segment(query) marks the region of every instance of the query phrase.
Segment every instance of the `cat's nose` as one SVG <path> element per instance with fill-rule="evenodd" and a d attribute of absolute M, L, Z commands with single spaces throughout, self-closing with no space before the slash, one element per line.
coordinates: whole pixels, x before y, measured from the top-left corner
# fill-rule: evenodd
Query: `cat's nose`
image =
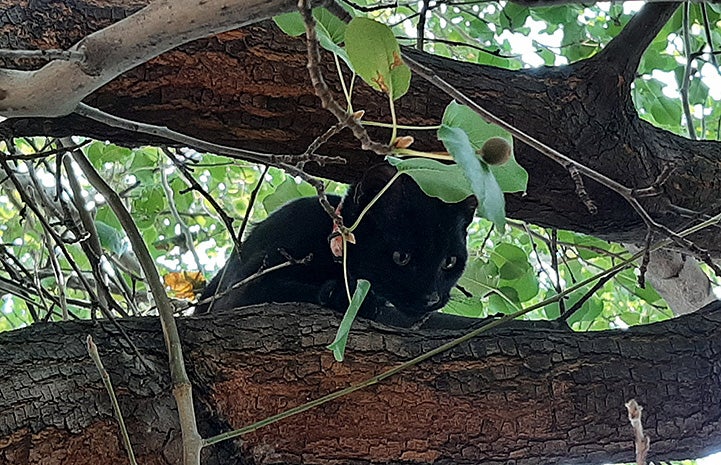
<path fill-rule="evenodd" d="M 427 307 L 430 307 L 440 302 L 440 296 L 438 292 L 434 292 L 425 296 L 426 304 Z"/>

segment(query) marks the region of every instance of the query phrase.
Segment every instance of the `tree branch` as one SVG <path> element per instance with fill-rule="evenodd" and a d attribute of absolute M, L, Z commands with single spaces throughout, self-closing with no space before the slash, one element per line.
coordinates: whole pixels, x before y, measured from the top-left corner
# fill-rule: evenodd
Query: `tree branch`
<path fill-rule="evenodd" d="M 623 77 L 619 91 L 623 95 L 628 94 L 642 56 L 647 48 L 678 8 L 679 3 L 673 2 L 666 3 L 661 2 L 647 4 L 635 15 L 616 37 L 611 40 L 591 61 L 601 61 L 615 64 L 611 68 Z"/>
<path fill-rule="evenodd" d="M 291 9 L 294 2 L 287 0 L 208 0 L 201 2 L 193 0 L 156 0 L 136 13 L 86 37 L 71 48 L 69 52 L 80 52 L 84 54 L 83 62 L 59 60 L 52 61 L 37 71 L 0 70 L 0 114 L 6 117 L 59 116 L 70 114 L 83 98 L 121 74 L 165 52 L 185 43 L 265 19 Z"/>

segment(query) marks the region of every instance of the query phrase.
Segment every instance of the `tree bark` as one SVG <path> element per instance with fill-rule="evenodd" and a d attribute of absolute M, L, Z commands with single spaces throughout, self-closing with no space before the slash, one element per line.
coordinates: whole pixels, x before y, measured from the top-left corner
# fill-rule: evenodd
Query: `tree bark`
<path fill-rule="evenodd" d="M 443 59 L 407 49 L 408 53 L 497 115 L 559 151 L 631 188 L 650 187 L 667 166 L 675 169 L 660 189 L 659 195 L 641 201 L 656 220 L 677 229 L 721 208 L 721 144 L 715 141 L 692 141 L 659 129 L 639 119 L 631 103 L 630 88 L 641 53 L 677 7 L 673 4 L 648 4 L 602 52 L 591 59 L 562 67 L 512 71 Z M 335 122 L 314 96 L 305 67 L 305 46 L 302 40 L 289 38 L 267 22 L 185 45 L 129 72 L 94 93 L 86 102 L 121 117 L 169 127 L 199 138 L 226 145 L 281 154 L 301 154 L 311 141 Z M 620 196 L 586 178 L 586 188 L 600 210 L 592 216 L 575 193 L 575 187 L 567 171 L 524 144 L 516 143 L 516 157 L 531 174 L 527 195 L 507 195 L 509 216 L 541 225 L 578 231 L 617 241 L 641 243 L 647 230 L 638 216 Z M 55 8 L 52 15 L 39 11 L 47 7 L 40 2 L 9 6 L 6 15 L 23 21 L 5 21 L 6 34 L 0 40 L 0 46 L 16 48 L 66 48 L 85 35 L 139 9 L 141 3 L 111 2 L 89 5 L 65 0 L 66 8 Z M 3 122 L 0 128 L 13 135 L 61 135 L 82 134 L 130 145 L 160 142 L 150 136 L 125 132 L 71 115 L 63 118 L 14 119 Z M 401 122 L 407 124 L 436 124 L 449 99 L 417 76 L 408 95 L 397 104 Z M 343 181 L 351 181 L 377 157 L 363 152 L 347 133 L 325 145 L 321 153 L 345 156 L 348 163 L 341 165 L 308 166 L 314 173 Z M 386 99 L 360 84 L 354 96 L 355 108 L 366 110 L 366 119 L 383 120 L 388 118 Z M 721 245 L 716 239 L 716 227 L 694 236 L 698 245 L 721 257 Z M 438 149 L 438 142 L 426 133 L 415 133 L 418 149 Z M 332 88 L 339 88 L 331 60 L 325 60 L 323 71 Z M 382 141 L 381 131 L 371 131 Z"/>
<path fill-rule="evenodd" d="M 623 403 L 634 397 L 644 408 L 643 424 L 651 439 L 652 461 L 699 457 L 719 447 L 721 404 L 721 338 L 721 304 L 717 303 L 695 314 L 627 331 L 575 333 L 540 322 L 516 322 L 499 328 L 373 386 L 243 436 L 242 440 L 205 449 L 203 463 L 440 463 L 529 464 L 629 462 L 633 460 L 633 435 Z M 128 463 L 106 393 L 84 347 L 85 336 L 92 333 L 110 373 L 140 464 L 177 464 L 180 456 L 179 432 L 167 374 L 167 359 L 157 318 L 138 318 L 119 321 L 143 357 L 141 361 L 109 322 L 70 322 L 38 325 L 0 335 L 3 352 L 0 365 L 0 464 L 65 464 Z M 456 332 L 397 331 L 364 321 L 355 322 L 344 363 L 337 363 L 325 346 L 333 339 L 339 318 L 328 311 L 305 304 L 259 306 L 178 321 L 205 437 L 251 423 L 365 379 L 448 341 Z"/>

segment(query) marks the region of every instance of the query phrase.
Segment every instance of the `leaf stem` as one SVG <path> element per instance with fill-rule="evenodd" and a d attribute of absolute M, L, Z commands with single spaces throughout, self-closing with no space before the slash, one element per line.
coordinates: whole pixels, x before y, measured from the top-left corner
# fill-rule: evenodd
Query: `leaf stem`
<path fill-rule="evenodd" d="M 406 148 L 404 149 L 394 149 L 393 155 L 401 157 L 413 156 L 432 159 L 443 160 L 447 160 L 451 161 L 455 159 L 447 152 L 429 152 L 419 151 L 411 149 Z"/>
<path fill-rule="evenodd" d="M 413 130 L 438 130 L 442 125 L 426 126 L 400 125 L 396 124 L 396 129 Z M 370 126 L 388 128 L 392 128 L 393 126 L 392 124 L 388 123 L 364 120 L 360 123 L 366 126 Z"/>
<path fill-rule="evenodd" d="M 391 93 L 388 93 L 390 111 L 391 115 L 392 125 L 392 130 L 391 139 L 389 145 L 393 145 L 397 135 L 397 119 L 395 111 L 395 107 L 393 97 Z"/>
<path fill-rule="evenodd" d="M 363 209 L 353 225 L 348 228 L 348 233 L 353 232 L 358 226 L 362 219 L 368 211 L 379 199 L 390 187 L 395 180 L 403 173 L 397 172 Z"/>

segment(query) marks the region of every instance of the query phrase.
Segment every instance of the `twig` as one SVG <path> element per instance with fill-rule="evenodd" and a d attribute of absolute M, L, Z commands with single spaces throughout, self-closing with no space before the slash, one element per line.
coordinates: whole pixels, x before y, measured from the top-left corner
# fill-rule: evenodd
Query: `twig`
<path fill-rule="evenodd" d="M 104 255 L 97 230 L 94 222 L 84 204 L 81 187 L 76 177 L 70 158 L 59 155 L 66 173 L 66 177 L 70 186 L 75 207 L 85 232 L 80 242 L 81 247 L 88 259 L 96 282 L 96 288 L 101 306 L 114 309 L 122 315 L 128 316 L 111 295 L 105 280 L 106 275 L 101 264 Z M 66 138 L 59 141 L 60 146 L 64 146 L 72 141 Z M 68 150 L 75 157 L 80 149 Z M 131 302 L 130 295 L 125 295 L 127 302 Z"/>
<path fill-rule="evenodd" d="M 562 289 L 561 284 L 561 278 L 558 263 L 557 231 L 556 229 L 552 229 L 550 241 L 548 245 L 551 261 L 551 265 L 555 275 L 555 279 L 552 283 L 557 294 L 560 293 Z M 560 315 L 565 313 L 565 300 L 558 300 Z"/>
<path fill-rule="evenodd" d="M 388 155 L 392 151 L 391 147 L 372 140 L 365 129 L 360 123 L 354 114 L 348 113 L 336 102 L 320 71 L 320 53 L 318 41 L 315 30 L 315 20 L 312 14 L 310 2 L 306 0 L 299 0 L 298 7 L 305 24 L 308 62 L 307 66 L 316 95 L 321 100 L 322 106 L 333 114 L 336 118 L 350 129 L 364 150 L 369 150 L 379 155 Z"/>
<path fill-rule="evenodd" d="M 195 248 L 192 235 L 189 228 L 181 217 L 174 202 L 174 193 L 169 183 L 166 171 L 164 166 L 161 166 L 160 170 L 161 178 L 161 183 L 168 201 L 168 205 L 171 215 L 179 227 L 185 243 L 185 248 L 190 251 L 196 264 L 197 270 L 202 270 L 200 259 Z"/>
<path fill-rule="evenodd" d="M 510 59 L 516 59 L 520 57 L 516 55 L 506 55 L 497 50 L 489 50 L 476 44 L 460 41 L 437 38 L 424 37 L 424 41 L 428 43 L 438 43 L 456 47 L 467 47 L 494 57 Z M 416 38 L 404 36 L 396 36 L 397 41 L 398 40 L 416 41 Z"/>
<path fill-rule="evenodd" d="M 590 197 L 584 185 L 583 180 L 578 170 L 575 166 L 569 166 L 568 169 L 571 179 L 574 181 L 576 194 L 581 200 L 584 204 L 591 215 L 597 214 L 598 210 L 597 206 Z"/>
<path fill-rule="evenodd" d="M 629 420 L 634 431 L 635 441 L 636 465 L 646 465 L 647 456 L 650 446 L 650 438 L 644 433 L 641 419 L 643 407 L 638 404 L 634 398 L 625 403 L 627 409 Z"/>
<path fill-rule="evenodd" d="M 75 113 L 113 127 L 119 128 L 134 132 L 138 132 L 152 135 L 179 143 L 197 150 L 241 158 L 263 164 L 271 164 L 275 165 L 282 162 L 292 163 L 299 157 L 295 155 L 281 155 L 264 153 L 216 144 L 192 137 L 172 130 L 165 127 L 157 126 L 129 120 L 115 116 L 81 103 L 75 108 Z"/>
<path fill-rule="evenodd" d="M 343 129 L 346 128 L 346 123 L 339 121 L 328 129 L 322 134 L 315 139 L 308 147 L 303 155 L 310 157 L 314 155 L 316 151 L 332 137 L 337 134 Z M 298 163 L 299 168 L 302 169 L 302 165 L 307 161 L 301 159 Z M 318 162 L 317 158 L 315 161 Z"/>
<path fill-rule="evenodd" d="M 302 179 L 312 185 L 315 189 L 321 205 L 326 212 L 333 220 L 334 224 L 338 225 L 342 229 L 344 226 L 342 217 L 336 213 L 335 207 L 331 205 L 327 198 L 325 190 L 325 185 L 321 180 L 310 175 L 294 166 L 286 164 L 280 164 L 281 168 Z"/>
<path fill-rule="evenodd" d="M 252 192 L 240 227 L 236 237 L 238 238 L 238 243 L 232 253 L 237 254 L 239 258 L 242 250 L 242 237 L 249 221 L 257 196 L 263 184 L 266 173 L 268 172 L 269 166 L 265 165 L 256 185 Z M 228 266 L 224 266 L 219 277 L 219 282 L 215 292 L 211 299 L 207 312 L 211 311 L 218 295 L 228 270 Z M 238 287 L 232 286 L 231 288 L 221 294 L 223 294 Z M 209 299 L 204 299 L 203 302 L 204 302 Z M 196 303 L 198 306 L 201 302 Z"/>
<path fill-rule="evenodd" d="M 660 189 L 677 167 L 671 164 L 664 164 L 662 171 L 657 177 L 655 181 L 649 186 L 645 188 L 635 189 L 632 190 L 633 195 L 637 198 L 645 197 L 649 197 L 659 195 Z"/>
<path fill-rule="evenodd" d="M 639 268 L 638 284 L 640 288 L 645 288 L 645 276 L 650 260 L 650 249 L 652 238 L 653 237 L 652 232 L 648 230 L 645 238 L 644 245 L 644 253 L 641 264 Z"/>
<path fill-rule="evenodd" d="M 262 186 L 265 180 L 265 177 L 269 169 L 269 165 L 265 165 L 256 185 L 251 193 L 245 213 L 237 234 L 241 241 L 246 229 L 250 219 L 257 197 Z M 241 251 L 237 249 L 238 253 Z"/>
<path fill-rule="evenodd" d="M 266 268 L 262 268 L 253 274 L 237 282 L 220 292 L 216 292 L 214 295 L 198 301 L 194 305 L 198 306 L 199 305 L 210 304 L 209 310 L 212 307 L 213 303 L 226 295 L 232 291 L 237 289 L 267 274 L 274 272 L 292 265 L 308 263 L 313 257 L 312 253 L 301 259 L 294 259 L 287 254 L 280 251 L 286 259 L 286 261 L 276 265 Z"/>
<path fill-rule="evenodd" d="M 719 65 L 716 57 L 716 53 L 713 42 L 710 23 L 706 4 L 700 4 L 705 33 L 707 42 L 709 46 L 710 50 L 710 59 L 713 66 L 719 71 Z"/>
<path fill-rule="evenodd" d="M 687 129 L 690 139 L 696 140 L 697 138 L 689 103 L 689 95 L 690 77 L 693 59 L 691 54 L 690 21 L 690 3 L 686 2 L 683 6 L 683 16 L 682 23 L 683 27 L 684 53 L 686 57 L 686 62 L 683 77 L 682 85 L 680 90 L 684 114 L 686 118 Z"/>
<path fill-rule="evenodd" d="M 87 179 L 106 200 L 126 232 L 133 249 L 137 255 L 157 307 L 168 353 L 171 378 L 173 385 L 173 392 L 178 409 L 182 436 L 184 465 L 198 465 L 200 461 L 200 451 L 202 447 L 202 438 L 198 433 L 193 402 L 192 389 L 183 360 L 182 346 L 173 314 L 173 309 L 159 276 L 153 260 L 135 223 L 116 192 L 104 180 L 85 156 L 80 151 L 75 160 L 79 164 Z"/>
<path fill-rule="evenodd" d="M 28 161 L 43 158 L 67 151 L 72 150 L 79 149 L 91 143 L 91 140 L 88 140 L 79 144 L 72 144 L 68 146 L 61 147 L 54 149 L 41 150 L 31 154 L 24 154 L 18 153 L 10 155 L 10 154 L 4 156 L 8 160 L 19 160 Z"/>
<path fill-rule="evenodd" d="M 52 237 L 54 241 L 68 261 L 73 270 L 78 276 L 89 295 L 92 301 L 97 302 L 97 298 L 94 293 L 92 287 L 85 278 L 82 272 L 68 250 L 64 242 L 57 232 L 52 228 L 45 217 L 34 202 L 28 197 L 27 193 L 15 175 L 12 169 L 4 158 L 0 156 L 0 164 L 15 187 L 21 199 L 25 204 L 34 214 L 38 219 L 43 227 Z"/>
<path fill-rule="evenodd" d="M 419 13 L 419 17 L 416 28 L 416 49 L 420 51 L 424 50 L 425 33 L 426 17 L 428 12 L 429 6 L 429 0 L 422 0 L 422 4 L 421 9 Z"/>
<path fill-rule="evenodd" d="M 89 354 L 101 376 L 102 381 L 109 395 L 113 410 L 118 421 L 124 446 L 128 454 L 131 465 L 137 465 L 137 463 L 132 447 L 122 413 L 109 376 L 103 365 L 98 352 L 97 347 L 92 338 L 89 334 L 86 339 L 87 349 Z"/>
<path fill-rule="evenodd" d="M 621 270 L 619 269 L 614 273 L 606 275 L 600 279 L 580 298 L 569 308 L 565 311 L 561 313 L 558 319 L 562 321 L 568 322 L 568 319 L 574 314 L 599 290 L 604 287 L 604 285 L 616 276 Z"/>
<path fill-rule="evenodd" d="M 541 272 L 546 275 L 549 281 L 555 287 L 559 281 L 559 276 L 557 273 L 555 283 L 554 279 L 544 265 L 540 255 L 536 241 L 532 231 L 530 229 L 526 223 L 523 223 L 523 230 L 528 236 L 530 240 L 534 254 L 536 255 L 537 265 Z M 551 240 L 546 238 L 539 239 L 551 250 Z M 557 247 L 558 244 L 557 237 L 553 240 L 553 247 Z M 540 233 L 536 235 L 541 236 Z"/>
<path fill-rule="evenodd" d="M 171 161 L 179 170 L 190 185 L 192 189 L 196 191 L 208 201 L 220 217 L 230 235 L 235 248 L 239 250 L 241 244 L 233 226 L 234 219 L 229 216 L 212 195 L 209 194 L 192 175 L 184 162 L 180 161 L 172 151 L 166 148 L 161 149 Z"/>
<path fill-rule="evenodd" d="M 57 290 L 62 316 L 62 321 L 68 321 L 68 308 L 66 292 L 65 277 L 55 256 L 54 249 L 51 244 L 51 242 L 47 234 L 43 234 L 43 242 L 48 252 L 48 256 L 57 284 Z"/>
<path fill-rule="evenodd" d="M 414 5 L 415 3 L 411 2 L 405 3 L 399 3 L 397 0 L 392 2 L 382 3 L 377 4 L 379 5 L 366 6 L 357 4 L 349 0 L 341 0 L 346 4 L 350 6 L 354 9 L 366 13 L 380 10 L 384 9 L 395 8 L 402 6 Z"/>

